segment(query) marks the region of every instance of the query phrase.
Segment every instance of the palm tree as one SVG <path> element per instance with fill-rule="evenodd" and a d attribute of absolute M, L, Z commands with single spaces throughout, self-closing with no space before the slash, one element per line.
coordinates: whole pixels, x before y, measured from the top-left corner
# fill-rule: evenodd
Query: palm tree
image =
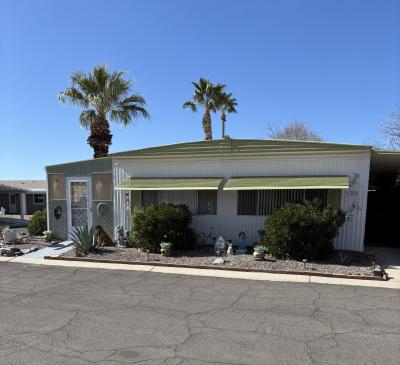
<path fill-rule="evenodd" d="M 204 108 L 204 112 L 202 122 L 205 140 L 212 140 L 211 112 L 216 112 L 217 108 L 217 99 L 219 95 L 223 92 L 225 85 L 221 84 L 212 84 L 208 79 L 200 78 L 198 82 L 192 82 L 195 89 L 194 94 L 191 100 L 184 103 L 183 106 L 184 109 L 190 109 L 194 112 L 196 112 L 198 107 Z"/>
<path fill-rule="evenodd" d="M 124 79 L 125 72 L 121 71 L 117 71 L 109 72 L 106 65 L 101 65 L 94 68 L 92 72 L 87 73 L 77 72 L 71 76 L 72 85 L 63 91 L 59 93 L 59 99 L 62 103 L 69 102 L 73 105 L 81 106 L 83 110 L 80 115 L 80 123 L 82 127 L 90 130 L 90 134 L 86 142 L 94 149 L 94 158 L 106 157 L 112 140 L 112 136 L 108 119 L 112 122 L 120 123 L 126 127 L 135 119 L 140 117 L 149 118 L 149 114 L 145 108 L 146 104 L 145 99 L 138 94 L 129 94 L 132 87 L 132 81 Z"/>
<path fill-rule="evenodd" d="M 228 93 L 222 92 L 217 99 L 217 108 L 220 112 L 221 110 L 222 132 L 222 138 L 226 137 L 225 136 L 226 113 L 237 113 L 237 112 L 236 108 L 238 104 L 236 98 L 232 97 L 232 93 Z"/>

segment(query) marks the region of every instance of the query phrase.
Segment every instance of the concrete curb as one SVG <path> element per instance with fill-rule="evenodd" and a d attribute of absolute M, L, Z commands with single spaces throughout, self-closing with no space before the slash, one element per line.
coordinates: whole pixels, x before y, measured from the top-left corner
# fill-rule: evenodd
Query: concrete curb
<path fill-rule="evenodd" d="M 268 270 L 252 269 L 232 268 L 215 266 L 197 265 L 199 266 L 192 265 L 174 264 L 154 262 L 149 262 L 147 263 L 139 261 L 119 261 L 103 259 L 90 259 L 79 257 L 68 257 L 56 256 L 58 257 L 45 256 L 44 259 L 47 260 L 73 261 L 78 262 L 92 262 L 108 264 L 141 265 L 150 265 L 156 267 L 165 267 L 183 269 L 197 269 L 202 270 L 225 271 L 235 272 L 256 273 L 283 274 L 282 275 L 312 276 L 332 278 L 379 281 L 387 281 L 386 277 L 358 275 L 332 274 L 328 273 L 307 271 L 286 271 Z"/>
<path fill-rule="evenodd" d="M 125 270 L 160 273 L 165 274 L 176 274 L 181 275 L 211 277 L 231 279 L 284 282 L 304 283 L 307 284 L 312 283 L 321 284 L 344 285 L 383 288 L 400 289 L 400 282 L 350 279 L 322 277 L 305 275 L 282 274 L 259 272 L 249 272 L 225 270 L 205 269 L 170 267 L 150 265 L 145 265 L 123 264 L 65 260 L 43 259 L 29 259 L 22 256 L 4 260 L 6 264 L 13 263 L 63 267 L 83 268 L 92 269 Z"/>

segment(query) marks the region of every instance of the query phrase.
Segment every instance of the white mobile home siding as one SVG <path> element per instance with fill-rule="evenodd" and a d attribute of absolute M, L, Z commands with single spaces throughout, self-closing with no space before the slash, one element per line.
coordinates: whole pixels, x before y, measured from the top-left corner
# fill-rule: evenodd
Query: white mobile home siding
<path fill-rule="evenodd" d="M 347 212 L 351 212 L 339 235 L 335 241 L 335 248 L 359 251 L 364 249 L 364 233 L 367 202 L 370 156 L 368 152 L 329 155 L 287 156 L 238 159 L 224 158 L 209 160 L 191 159 L 167 160 L 120 159 L 113 160 L 113 171 L 114 187 L 129 177 L 222 177 L 226 179 L 233 176 L 286 176 L 309 175 L 348 175 L 354 183 L 351 189 L 342 191 L 341 208 Z M 263 227 L 266 216 L 237 216 L 237 191 L 218 191 L 217 215 L 203 216 L 194 216 L 192 226 L 198 232 L 203 232 L 207 234 L 211 231 L 214 237 L 222 234 L 228 238 L 236 240 L 236 233 L 242 230 L 248 231 L 247 242 L 251 243 L 257 240 L 257 231 Z M 131 220 L 129 196 L 125 191 L 114 190 L 114 226 L 121 224 L 128 230 L 131 226 Z"/>

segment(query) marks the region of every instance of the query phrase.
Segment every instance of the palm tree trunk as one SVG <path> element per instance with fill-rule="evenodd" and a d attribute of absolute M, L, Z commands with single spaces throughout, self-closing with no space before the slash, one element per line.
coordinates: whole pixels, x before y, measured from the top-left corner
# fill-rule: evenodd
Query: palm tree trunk
<path fill-rule="evenodd" d="M 223 110 L 221 114 L 222 128 L 222 140 L 225 136 L 225 127 L 226 119 L 226 115 L 224 111 Z"/>
<path fill-rule="evenodd" d="M 94 158 L 107 157 L 109 149 L 109 147 L 112 143 L 112 135 L 110 132 L 110 127 L 108 122 L 105 117 L 100 115 L 92 124 L 90 130 L 90 134 L 86 142 L 93 148 L 94 152 Z"/>
<path fill-rule="evenodd" d="M 212 134 L 211 118 L 210 111 L 208 110 L 206 110 L 203 116 L 203 120 L 202 120 L 204 135 L 205 140 L 211 140 L 213 139 Z"/>

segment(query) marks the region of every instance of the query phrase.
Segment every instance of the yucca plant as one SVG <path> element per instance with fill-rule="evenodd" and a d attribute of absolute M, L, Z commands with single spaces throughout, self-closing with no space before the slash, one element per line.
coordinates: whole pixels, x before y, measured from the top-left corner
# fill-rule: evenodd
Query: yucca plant
<path fill-rule="evenodd" d="M 72 243 L 75 248 L 76 255 L 86 255 L 90 252 L 98 248 L 99 244 L 98 240 L 95 239 L 93 226 L 89 229 L 86 225 L 82 227 L 76 227 L 71 234 L 71 239 L 73 243 Z"/>

